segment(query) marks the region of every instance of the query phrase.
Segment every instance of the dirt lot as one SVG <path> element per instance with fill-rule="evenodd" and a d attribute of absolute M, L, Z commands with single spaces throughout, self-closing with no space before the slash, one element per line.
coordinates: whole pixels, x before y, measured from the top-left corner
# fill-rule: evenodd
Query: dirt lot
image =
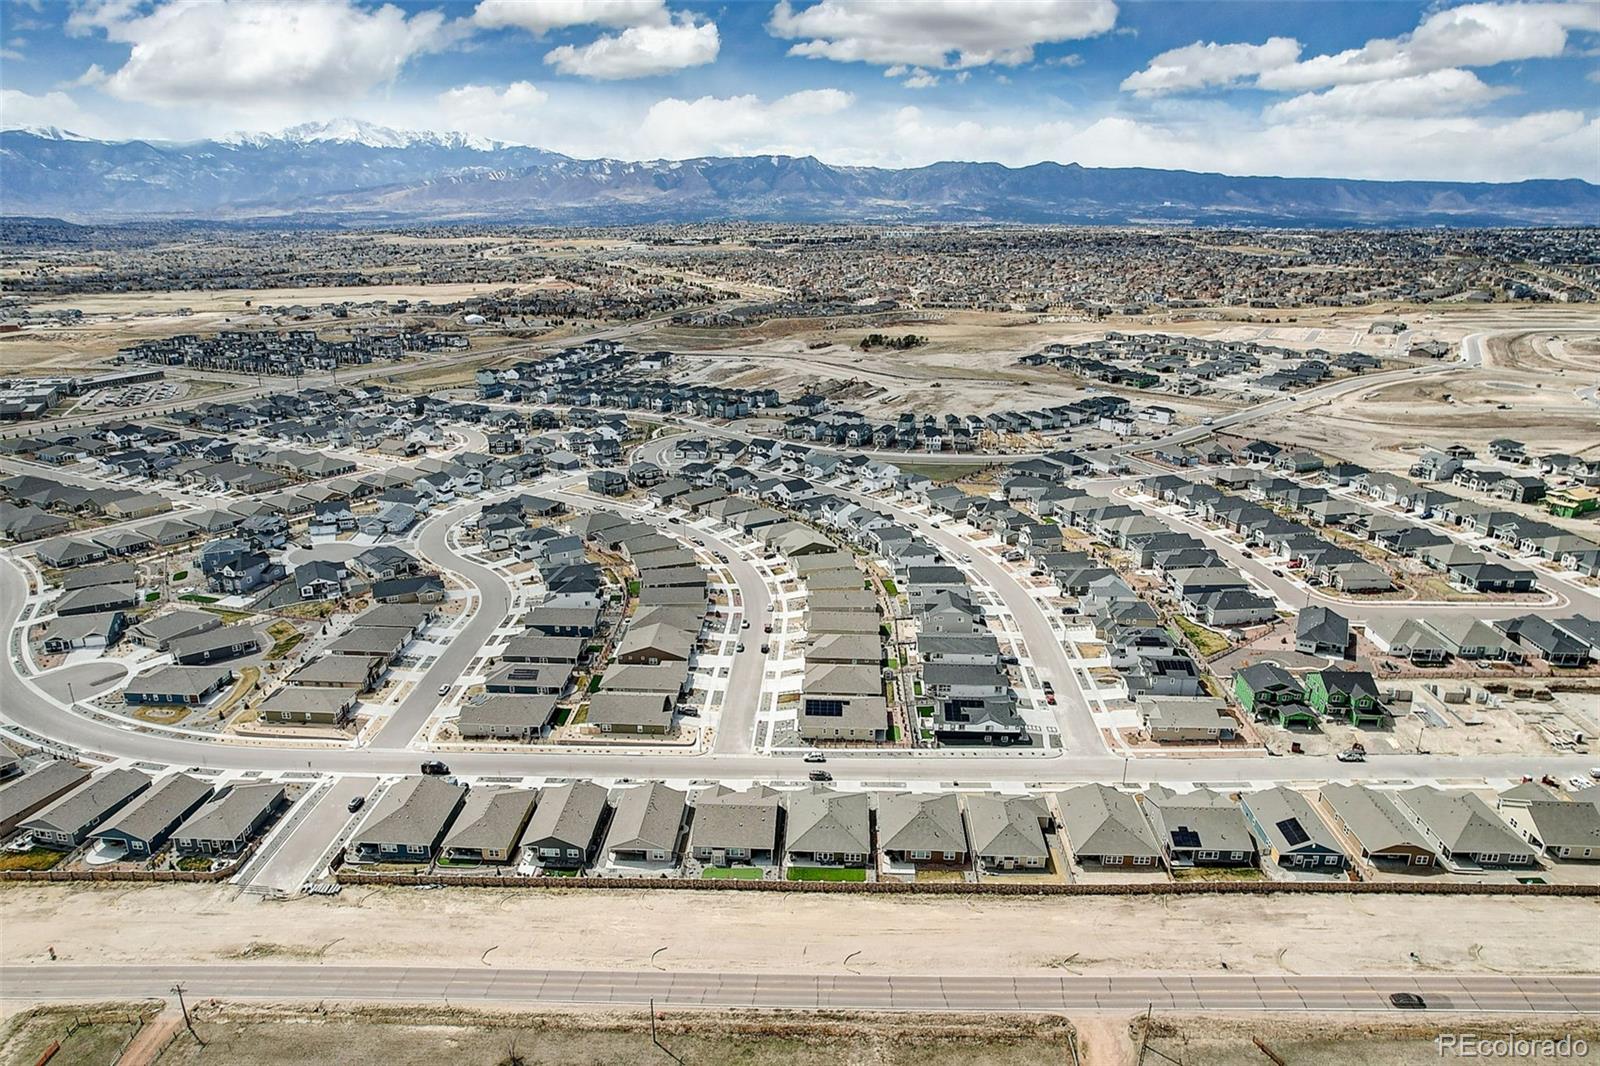
<path fill-rule="evenodd" d="M 1224 961 L 1233 972 L 1587 971 L 1600 955 L 1600 904 L 1590 900 L 1368 897 L 993 899 L 723 894 L 645 891 L 348 889 L 338 898 L 265 903 L 224 886 L 81 887 L 12 885 L 0 890 L 0 958 L 9 963 L 44 959 L 51 945 L 65 962 L 132 963 L 160 954 L 169 961 L 266 960 L 477 965 L 487 950 L 501 966 L 619 969 L 647 968 L 837 972 L 848 955 L 852 969 L 864 973 L 954 973 L 1219 971 Z"/>
<path fill-rule="evenodd" d="M 394 1066 L 431 1066 L 442 1061 L 467 1066 L 562 1063 L 574 1066 L 651 1066 L 671 1060 L 652 1044 L 648 1016 L 637 1012 L 506 1012 L 445 1009 L 336 1007 L 324 1010 L 263 1005 L 201 1005 L 192 1016 L 204 1048 L 181 1032 L 154 1061 L 159 1066 L 225 1062 L 233 1066 L 290 1066 L 332 1063 L 382 1062 Z M 903 1015 L 676 1012 L 658 1020 L 657 1037 L 679 1063 L 751 1066 L 869 1064 L 876 1066 L 1041 1066 L 1068 1061 L 1071 1026 L 1059 1017 L 946 1016 L 910 1019 Z M 38 1031 L 61 1028 L 63 1012 L 45 1011 L 18 1018 L 16 1030 L 0 1049 L 0 1066 L 32 1066 Z M 69 1060 L 77 1066 L 107 1066 L 116 1060 L 95 1050 Z"/>

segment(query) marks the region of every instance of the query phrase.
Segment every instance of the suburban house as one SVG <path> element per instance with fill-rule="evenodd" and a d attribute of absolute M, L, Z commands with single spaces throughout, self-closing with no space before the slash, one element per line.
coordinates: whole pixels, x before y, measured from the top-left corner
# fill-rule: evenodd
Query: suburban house
<path fill-rule="evenodd" d="M 1398 791 L 1394 796 L 1403 811 L 1407 813 L 1444 862 L 1454 867 L 1482 867 L 1529 866 L 1537 864 L 1537 850 L 1515 832 L 1477 794 L 1463 790 L 1443 790 L 1428 785 Z"/>
<path fill-rule="evenodd" d="M 142 859 L 153 855 L 179 826 L 210 797 L 213 791 L 211 784 L 182 773 L 175 773 L 160 779 L 92 833 L 92 837 L 104 844 L 123 847 L 128 859 Z"/>
<path fill-rule="evenodd" d="M 1115 867 L 1145 867 L 1159 864 L 1162 851 L 1134 796 L 1103 784 L 1086 784 L 1059 792 L 1056 797 L 1062 828 L 1074 859 L 1079 863 Z"/>
<path fill-rule="evenodd" d="M 32 817 L 21 823 L 21 828 L 30 833 L 36 844 L 68 850 L 82 844 L 93 831 L 151 786 L 151 778 L 136 769 L 116 769 L 104 773 L 43 807 Z"/>
<path fill-rule="evenodd" d="M 1349 623 L 1342 615 L 1328 608 L 1317 605 L 1311 605 L 1302 610 L 1296 619 L 1295 648 L 1299 652 L 1316 655 L 1334 655 L 1344 659 L 1350 641 Z"/>
<path fill-rule="evenodd" d="M 346 848 L 347 861 L 425 864 L 433 859 L 448 827 L 465 801 L 467 787 L 437 777 L 408 776 L 393 784 L 380 796 L 361 825 L 352 836 Z"/>
<path fill-rule="evenodd" d="M 980 870 L 999 871 L 1019 869 L 1045 869 L 1050 863 L 1050 852 L 1042 828 L 1050 819 L 1044 805 L 1036 797 L 980 795 L 967 799 L 967 816 L 972 852 L 977 856 Z"/>
<path fill-rule="evenodd" d="M 134 678 L 126 687 L 123 694 L 124 701 L 131 705 L 170 705 L 175 704 L 196 705 L 204 702 L 234 680 L 233 670 L 225 666 L 162 666 Z"/>
<path fill-rule="evenodd" d="M 1533 847 L 1555 859 L 1600 861 L 1600 804 L 1581 798 L 1569 798 L 1559 794 L 1540 783 L 1529 781 L 1498 794 L 1497 807 L 1504 820 Z"/>
<path fill-rule="evenodd" d="M 1331 821 L 1359 846 L 1361 857 L 1379 866 L 1431 868 L 1438 857 L 1435 848 L 1395 801 L 1395 793 L 1355 784 L 1326 784 L 1320 790 L 1321 805 L 1331 814 Z"/>
<path fill-rule="evenodd" d="M 1356 726 L 1368 723 L 1381 724 L 1388 715 L 1381 702 L 1376 683 L 1370 672 L 1357 670 L 1324 669 L 1310 672 L 1305 678 L 1306 699 L 1311 708 L 1325 718 L 1341 718 Z"/>
<path fill-rule="evenodd" d="M 1305 704 L 1304 689 L 1297 679 L 1277 663 L 1268 661 L 1249 665 L 1235 671 L 1233 676 L 1235 694 L 1244 710 L 1259 720 L 1276 717 L 1279 726 L 1303 725 L 1315 727 L 1316 718 Z"/>
<path fill-rule="evenodd" d="M 1137 703 L 1144 729 L 1152 741 L 1159 743 L 1213 743 L 1235 739 L 1238 721 L 1228 714 L 1222 701 L 1203 697 L 1139 696 Z"/>
<path fill-rule="evenodd" d="M 639 864 L 655 867 L 676 864 L 688 819 L 687 794 L 670 788 L 658 781 L 622 790 L 613 808 L 612 820 L 602 848 L 610 865 Z"/>
<path fill-rule="evenodd" d="M 689 853 L 695 861 L 709 866 L 750 865 L 771 865 L 775 860 L 782 810 L 780 793 L 759 784 L 742 791 L 735 791 L 723 785 L 715 785 L 699 794 L 695 803 L 688 843 Z"/>
<path fill-rule="evenodd" d="M 884 793 L 878 800 L 878 834 L 880 851 L 888 862 L 896 864 L 966 866 L 969 850 L 958 797 L 953 792 L 924 797 L 908 793 Z"/>
<path fill-rule="evenodd" d="M 478 786 L 470 790 L 455 820 L 440 846 L 440 861 L 452 864 L 505 864 L 515 860 L 522 835 L 534 808 L 537 795 L 536 790 L 494 786 Z"/>
<path fill-rule="evenodd" d="M 175 851 L 181 855 L 206 856 L 235 856 L 240 854 L 271 820 L 284 803 L 287 793 L 281 784 L 265 782 L 253 784 L 242 783 L 231 786 L 196 811 L 173 832 L 171 838 Z"/>
<path fill-rule="evenodd" d="M 553 725 L 556 709 L 556 696 L 548 694 L 534 695 L 492 694 L 462 705 L 457 722 L 458 731 L 464 740 L 513 740 L 528 742 L 541 739 Z"/>
<path fill-rule="evenodd" d="M 1316 812 L 1307 798 L 1299 791 L 1279 786 L 1241 794 L 1241 806 L 1247 823 L 1256 840 L 1260 854 L 1282 867 L 1294 869 L 1314 869 L 1326 872 L 1344 871 L 1350 863 L 1334 832 Z"/>
<path fill-rule="evenodd" d="M 809 790 L 788 794 L 786 858 L 789 865 L 866 866 L 873 855 L 870 801 L 865 793 L 838 793 L 820 786 L 814 786 Z"/>
<path fill-rule="evenodd" d="M 0 786 L 0 840 L 9 837 L 22 821 L 83 784 L 89 777 L 89 771 L 70 761 L 58 759 L 46 763 Z"/>
<path fill-rule="evenodd" d="M 1181 794 L 1157 784 L 1142 795 L 1141 805 L 1170 867 L 1197 866 L 1246 866 L 1256 864 L 1256 851 L 1253 838 L 1238 804 L 1222 793 L 1203 788 Z"/>
<path fill-rule="evenodd" d="M 519 844 L 524 863 L 561 870 L 580 870 L 593 860 L 609 811 L 607 790 L 591 782 L 579 781 L 545 788 Z"/>

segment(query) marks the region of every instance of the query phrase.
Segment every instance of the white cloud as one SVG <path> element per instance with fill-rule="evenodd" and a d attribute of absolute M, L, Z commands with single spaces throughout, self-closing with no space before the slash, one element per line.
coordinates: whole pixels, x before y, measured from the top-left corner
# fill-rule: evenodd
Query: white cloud
<path fill-rule="evenodd" d="M 1367 116 L 1399 117 L 1441 115 L 1464 112 L 1515 90 L 1487 85 L 1469 70 L 1446 69 L 1423 74 L 1382 81 L 1337 86 L 1320 93 L 1303 94 L 1269 107 L 1263 115 L 1272 122 L 1356 118 Z"/>
<path fill-rule="evenodd" d="M 455 37 L 437 10 L 408 16 L 396 6 L 359 7 L 347 0 L 279 0 L 271 5 L 238 0 L 218 0 L 208 3 L 169 2 L 135 16 L 125 4 L 111 3 L 76 10 L 68 23 L 82 33 L 98 27 L 112 40 L 132 46 L 125 64 L 106 78 L 103 88 L 122 99 L 157 104 L 223 104 L 246 107 L 310 101 L 343 101 L 393 80 L 412 57 L 447 46 Z"/>
<path fill-rule="evenodd" d="M 1121 88 L 1145 95 L 1239 84 L 1253 77 L 1255 88 L 1299 92 L 1329 87 L 1404 79 L 1452 69 L 1493 66 L 1501 63 L 1562 55 L 1571 32 L 1600 32 L 1600 3 L 1477 3 L 1438 11 L 1425 17 L 1412 32 L 1393 38 L 1373 38 L 1359 48 L 1300 60 L 1300 44 L 1288 38 L 1272 38 L 1263 45 L 1196 43 L 1156 55 L 1145 68 L 1125 78 Z"/>
<path fill-rule="evenodd" d="M 697 24 L 686 17 L 668 24 L 633 26 L 615 35 L 604 35 L 584 46 L 562 45 L 545 54 L 544 61 L 563 73 L 602 80 L 614 80 L 654 76 L 713 62 L 721 48 L 716 24 L 708 21 Z"/>
<path fill-rule="evenodd" d="M 1259 83 L 1265 89 L 1296 90 L 1392 79 L 1457 67 L 1492 66 L 1503 62 L 1559 56 L 1565 49 L 1569 31 L 1600 32 L 1600 3 L 1479 3 L 1435 12 L 1426 18 L 1409 34 L 1394 38 L 1373 38 L 1360 48 L 1318 57 L 1263 73 Z"/>
<path fill-rule="evenodd" d="M 533 143 L 537 118 L 541 117 L 549 95 L 545 91 L 527 81 L 517 81 L 502 87 L 471 84 L 455 87 L 436 96 L 439 128 L 467 132 L 513 143 Z"/>
<path fill-rule="evenodd" d="M 550 30 L 585 25 L 596 25 L 614 28 L 624 28 L 647 25 L 664 25 L 670 20 L 664 0 L 481 0 L 472 17 L 475 23 L 489 29 L 515 27 L 538 36 Z"/>
<path fill-rule="evenodd" d="M 83 110 L 69 94 L 61 91 L 52 91 L 36 95 L 13 89 L 0 89 L 0 124 L 7 128 L 27 126 L 34 127 L 55 127 L 86 136 L 112 138 L 118 136 L 118 131 L 97 116 Z"/>
<path fill-rule="evenodd" d="M 1118 11 L 1113 0 L 824 0 L 798 10 L 787 0 L 779 0 L 767 27 L 774 36 L 798 41 L 790 49 L 790 55 L 888 66 L 898 64 L 935 69 L 966 68 L 994 64 L 1014 66 L 1031 61 L 1035 45 L 1097 36 L 1113 29 Z"/>
<path fill-rule="evenodd" d="M 852 94 L 836 89 L 805 90 L 767 102 L 753 95 L 725 98 L 707 96 L 692 100 L 665 98 L 650 106 L 637 131 L 637 143 L 644 154 L 668 158 L 683 158 L 702 155 L 759 154 L 807 155 L 819 147 L 815 132 L 823 126 L 838 127 L 848 123 L 820 123 L 816 120 L 850 109 L 855 101 Z"/>
<path fill-rule="evenodd" d="M 1302 47 L 1298 41 L 1285 37 L 1272 37 L 1262 45 L 1236 44 L 1196 43 L 1159 54 L 1150 60 L 1146 68 L 1128 76 L 1120 85 L 1123 90 L 1145 95 L 1236 84 L 1246 78 L 1296 62 Z"/>

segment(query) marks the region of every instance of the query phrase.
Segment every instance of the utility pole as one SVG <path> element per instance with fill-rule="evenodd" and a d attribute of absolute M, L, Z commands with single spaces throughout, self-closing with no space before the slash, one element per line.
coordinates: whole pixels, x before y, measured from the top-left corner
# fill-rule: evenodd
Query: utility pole
<path fill-rule="evenodd" d="M 657 1020 L 653 996 L 649 1001 L 651 1033 L 652 1043 L 660 1050 L 675 1062 L 681 1065 L 684 1061 L 659 1041 L 657 1033 Z"/>
<path fill-rule="evenodd" d="M 189 1033 L 202 1048 L 206 1046 L 204 1041 L 198 1035 L 194 1029 L 184 998 L 184 987 L 179 983 L 174 985 L 172 990 L 178 998 L 185 1025 Z"/>

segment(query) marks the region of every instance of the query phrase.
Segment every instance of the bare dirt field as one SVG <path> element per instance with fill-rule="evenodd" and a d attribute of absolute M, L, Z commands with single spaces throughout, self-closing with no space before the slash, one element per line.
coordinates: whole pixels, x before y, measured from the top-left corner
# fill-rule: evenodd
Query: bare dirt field
<path fill-rule="evenodd" d="M 67 963 L 135 963 L 159 954 L 168 961 L 262 960 L 480 965 L 486 951 L 494 965 L 563 968 L 837 972 L 844 966 L 861 973 L 1196 972 L 1300 973 L 1507 971 L 1587 972 L 1600 956 L 1600 903 L 1586 899 L 1373 897 L 970 899 L 629 891 L 348 889 L 338 898 L 266 903 L 225 886 L 84 887 L 10 885 L 0 891 L 0 956 L 7 964 L 43 960 L 51 947 Z"/>

